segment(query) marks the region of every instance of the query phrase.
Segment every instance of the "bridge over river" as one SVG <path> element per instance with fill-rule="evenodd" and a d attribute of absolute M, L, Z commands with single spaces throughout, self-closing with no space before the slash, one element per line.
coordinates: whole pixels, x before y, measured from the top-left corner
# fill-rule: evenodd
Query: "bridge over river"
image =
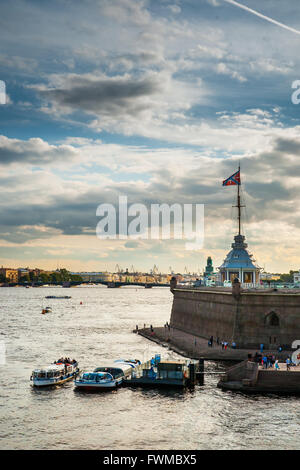
<path fill-rule="evenodd" d="M 124 286 L 139 286 L 147 288 L 158 287 L 170 287 L 170 284 L 142 282 L 140 282 L 112 281 L 97 281 L 97 283 L 105 285 L 109 288 L 118 288 Z"/>

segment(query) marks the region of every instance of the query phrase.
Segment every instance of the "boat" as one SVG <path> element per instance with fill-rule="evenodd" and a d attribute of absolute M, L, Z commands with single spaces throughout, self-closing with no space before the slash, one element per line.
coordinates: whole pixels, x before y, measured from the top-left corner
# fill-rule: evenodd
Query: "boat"
<path fill-rule="evenodd" d="M 57 296 L 51 295 L 53 296 L 47 296 L 44 298 L 49 299 L 69 299 L 72 297 L 70 296 Z"/>
<path fill-rule="evenodd" d="M 44 308 L 43 308 L 41 313 L 43 314 L 52 312 L 52 308 L 50 307 L 46 307 Z"/>
<path fill-rule="evenodd" d="M 59 385 L 71 380 L 79 374 L 79 367 L 77 361 L 73 363 L 69 363 L 59 362 L 49 365 L 45 367 L 41 367 L 33 370 L 30 380 L 32 381 L 33 386 L 38 387 L 57 385 Z"/>
<path fill-rule="evenodd" d="M 125 378 L 131 375 L 132 370 L 140 365 L 142 363 L 136 359 L 118 359 L 113 362 L 96 368 L 91 372 L 83 372 L 77 380 L 75 380 L 75 387 L 79 389 L 90 391 L 91 390 L 111 389 L 119 387 L 123 382 Z"/>
<path fill-rule="evenodd" d="M 103 390 L 115 388 L 122 383 L 117 380 L 113 375 L 107 372 L 98 372 L 92 371 L 94 372 L 85 372 L 81 374 L 79 378 L 75 380 L 75 388 L 87 391 L 98 390 Z"/>

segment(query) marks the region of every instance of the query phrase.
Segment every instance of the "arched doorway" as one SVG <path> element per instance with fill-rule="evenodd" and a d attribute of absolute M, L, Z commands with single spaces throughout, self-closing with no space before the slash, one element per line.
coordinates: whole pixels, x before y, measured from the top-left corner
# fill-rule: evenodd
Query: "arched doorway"
<path fill-rule="evenodd" d="M 273 349 L 278 347 L 280 344 L 280 319 L 279 314 L 274 311 L 270 311 L 265 317 L 265 322 L 264 320 L 265 326 L 265 333 L 269 340 L 269 349 Z"/>

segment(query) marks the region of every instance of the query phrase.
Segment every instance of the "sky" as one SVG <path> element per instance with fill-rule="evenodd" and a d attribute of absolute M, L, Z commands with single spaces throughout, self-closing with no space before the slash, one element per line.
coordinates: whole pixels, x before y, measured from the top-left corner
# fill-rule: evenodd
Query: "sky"
<path fill-rule="evenodd" d="M 258 265 L 270 272 L 286 272 L 300 269 L 300 249 L 297 242 L 300 238 L 300 106 L 292 102 L 293 82 L 300 79 L 300 5 L 298 0 L 245 0 L 238 2 L 231 0 L 56 0 L 47 3 L 35 0 L 1 1 L 0 32 L 0 79 L 6 84 L 6 104 L 0 104 L 0 264 L 7 267 L 37 267 L 48 269 L 64 267 L 73 271 L 114 271 L 116 264 L 124 268 L 148 271 L 156 264 L 161 272 L 201 271 L 205 266 L 207 257 L 211 256 L 215 267 L 220 266 L 230 248 L 237 229 L 236 215 L 233 209 L 236 187 L 222 187 L 222 181 L 241 167 L 242 193 L 246 207 L 243 211 L 243 233 Z M 203 249 L 185 250 L 185 240 L 117 239 L 100 239 L 96 237 L 97 207 L 105 202 L 117 206 L 119 196 L 127 196 L 129 204 L 205 204 L 205 233 Z"/>

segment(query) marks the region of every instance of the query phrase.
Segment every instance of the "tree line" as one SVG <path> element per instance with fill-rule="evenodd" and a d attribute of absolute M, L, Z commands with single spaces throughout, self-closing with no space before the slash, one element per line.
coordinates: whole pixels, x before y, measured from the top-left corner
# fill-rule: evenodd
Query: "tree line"
<path fill-rule="evenodd" d="M 31 284 L 58 284 L 66 282 L 83 282 L 82 276 L 75 274 L 71 274 L 68 270 L 64 269 L 59 270 L 51 273 L 46 273 L 42 272 L 38 274 L 35 274 L 34 271 L 30 271 L 22 275 L 19 279 L 18 284 L 24 285 Z M 9 283 L 12 282 L 2 274 L 0 274 L 0 283 Z"/>

